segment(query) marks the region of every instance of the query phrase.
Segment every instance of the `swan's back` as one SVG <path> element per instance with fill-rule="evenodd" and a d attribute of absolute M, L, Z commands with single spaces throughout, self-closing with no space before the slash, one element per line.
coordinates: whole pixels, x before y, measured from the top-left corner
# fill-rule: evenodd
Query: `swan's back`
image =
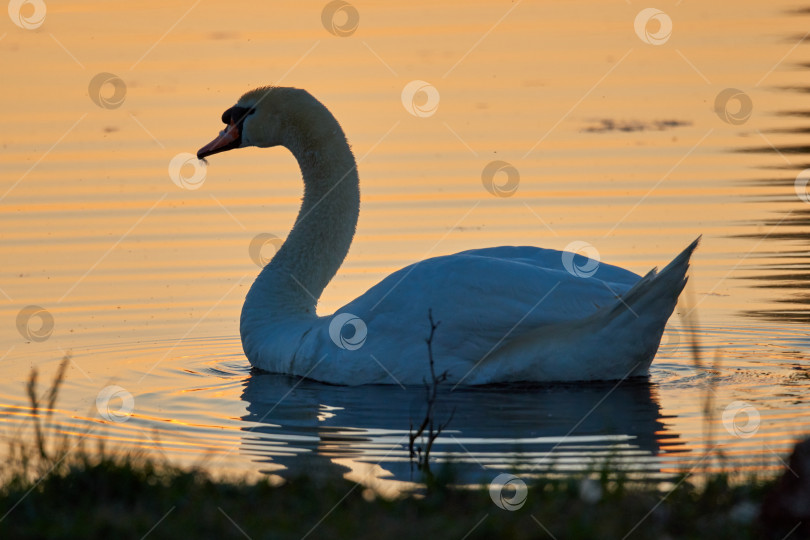
<path fill-rule="evenodd" d="M 338 384 L 421 384 L 427 373 L 427 351 L 424 339 L 429 333 L 428 309 L 440 324 L 433 345 L 438 372 L 447 371 L 450 382 L 476 384 L 495 382 L 615 379 L 646 373 L 657 349 L 663 329 L 685 282 L 685 273 L 694 243 L 663 272 L 642 277 L 626 270 L 602 262 L 589 278 L 571 274 L 562 259 L 574 254 L 529 247 L 502 247 L 472 250 L 422 261 L 393 273 L 336 313 L 350 313 L 364 322 L 366 333 L 363 345 L 352 351 L 336 345 L 328 333 L 332 316 L 321 319 L 301 346 L 301 357 L 315 359 L 317 364 L 298 365 L 299 374 Z M 587 258 L 574 259 L 579 268 L 587 267 Z M 628 304 L 623 295 L 633 295 Z"/>

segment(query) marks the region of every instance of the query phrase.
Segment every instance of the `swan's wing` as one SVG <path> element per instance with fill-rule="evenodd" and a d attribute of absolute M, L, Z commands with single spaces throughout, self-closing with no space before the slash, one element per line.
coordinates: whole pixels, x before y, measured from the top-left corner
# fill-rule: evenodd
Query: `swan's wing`
<path fill-rule="evenodd" d="M 335 343 L 336 334 L 328 332 L 335 317 L 326 317 L 305 339 L 301 349 L 302 357 L 322 359 L 323 365 L 310 375 L 323 380 L 317 373 L 340 373 L 349 380 L 331 381 L 345 384 L 375 382 L 393 382 L 388 377 L 413 383 L 421 381 L 427 361 L 425 339 L 429 332 L 428 309 L 440 324 L 433 344 L 434 352 L 444 369 L 464 370 L 508 340 L 540 327 L 585 318 L 604 306 L 615 303 L 616 299 L 640 279 L 638 275 L 620 268 L 558 251 L 524 247 L 499 247 L 475 250 L 425 260 L 397 271 L 339 310 L 336 314 L 349 313 L 362 320 L 366 334 L 361 346 L 353 349 L 353 326 L 344 329 L 346 342 Z M 364 380 L 372 372 L 381 380 Z M 335 369 L 334 362 L 342 362 L 341 369 Z M 572 267 L 563 257 L 571 256 Z M 357 370 L 349 368 L 357 362 Z"/>
<path fill-rule="evenodd" d="M 564 257 L 572 254 L 551 250 L 522 247 L 500 247 L 470 251 L 424 260 L 404 268 L 390 275 L 363 295 L 337 312 L 354 310 L 367 316 L 370 322 L 382 314 L 395 314 L 421 310 L 424 318 L 428 308 L 432 308 L 435 316 L 446 315 L 459 323 L 472 322 L 477 329 L 481 319 L 498 318 L 487 326 L 500 324 L 509 329 L 525 316 L 530 326 L 562 322 L 585 317 L 615 299 L 639 280 L 640 276 L 623 269 L 575 255 L 567 269 Z"/>
<path fill-rule="evenodd" d="M 569 252 L 526 246 L 499 246 L 465 251 L 449 257 L 469 255 L 505 261 L 520 262 L 544 269 L 565 271 L 569 273 L 573 270 L 575 274 L 579 271 L 578 275 L 582 278 L 586 275 L 605 282 L 633 285 L 639 280 L 640 276 L 628 270 Z"/>

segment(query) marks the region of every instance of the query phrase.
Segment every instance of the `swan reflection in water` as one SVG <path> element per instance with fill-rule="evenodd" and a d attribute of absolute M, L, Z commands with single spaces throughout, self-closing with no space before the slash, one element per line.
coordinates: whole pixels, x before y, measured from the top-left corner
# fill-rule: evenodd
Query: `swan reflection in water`
<path fill-rule="evenodd" d="M 637 378 L 620 383 L 495 385 L 477 387 L 439 388 L 434 417 L 437 423 L 453 418 L 437 440 L 431 453 L 432 465 L 452 460 L 457 481 L 464 483 L 488 482 L 499 472 L 535 473 L 551 468 L 562 473 L 598 468 L 601 460 L 648 474 L 662 470 L 661 455 L 680 451 L 679 436 L 668 432 L 661 415 L 655 386 L 646 379 Z M 418 426 L 425 414 L 425 387 L 375 386 L 334 386 L 303 379 L 254 371 L 245 383 L 242 398 L 247 404 L 247 413 L 241 419 L 252 424 L 242 436 L 242 451 L 267 466 L 263 470 L 289 479 L 301 474 L 344 476 L 365 485 L 419 480 L 409 462 L 408 439 L 410 425 Z"/>

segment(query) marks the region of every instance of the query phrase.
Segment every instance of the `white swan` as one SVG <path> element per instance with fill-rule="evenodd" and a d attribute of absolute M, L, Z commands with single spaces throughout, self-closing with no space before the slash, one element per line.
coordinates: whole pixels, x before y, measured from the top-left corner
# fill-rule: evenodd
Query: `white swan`
<path fill-rule="evenodd" d="M 453 384 L 478 384 L 514 381 L 573 381 L 617 379 L 647 374 L 668 319 L 685 284 L 689 260 L 698 238 L 659 273 L 652 269 L 644 278 L 626 270 L 569 253 L 531 247 L 491 247 L 423 260 L 395 272 L 331 316 L 317 317 L 316 301 L 339 268 L 350 247 L 359 214 L 359 183 L 355 160 L 340 125 L 326 107 L 302 89 L 263 86 L 247 93 L 221 117 L 226 126 L 219 136 L 198 151 L 198 159 L 233 148 L 285 146 L 299 162 L 304 182 L 304 199 L 296 221 L 284 244 L 255 280 L 244 301 L 240 329 L 244 351 L 251 364 L 259 369 L 337 384 L 422 384 L 429 372 L 425 339 L 429 331 L 428 310 L 440 324 L 433 345 L 437 373 L 446 372 Z M 565 258 L 579 269 L 596 269 L 588 278 L 566 270 Z"/>

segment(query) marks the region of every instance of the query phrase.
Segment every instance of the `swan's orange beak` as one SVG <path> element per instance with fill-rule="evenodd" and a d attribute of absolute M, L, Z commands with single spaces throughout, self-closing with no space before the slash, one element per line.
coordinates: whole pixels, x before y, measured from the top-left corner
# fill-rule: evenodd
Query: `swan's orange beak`
<path fill-rule="evenodd" d="M 236 148 L 239 146 L 241 140 L 239 128 L 236 124 L 231 123 L 212 141 L 201 148 L 197 152 L 198 159 L 202 159 L 210 155 Z"/>

